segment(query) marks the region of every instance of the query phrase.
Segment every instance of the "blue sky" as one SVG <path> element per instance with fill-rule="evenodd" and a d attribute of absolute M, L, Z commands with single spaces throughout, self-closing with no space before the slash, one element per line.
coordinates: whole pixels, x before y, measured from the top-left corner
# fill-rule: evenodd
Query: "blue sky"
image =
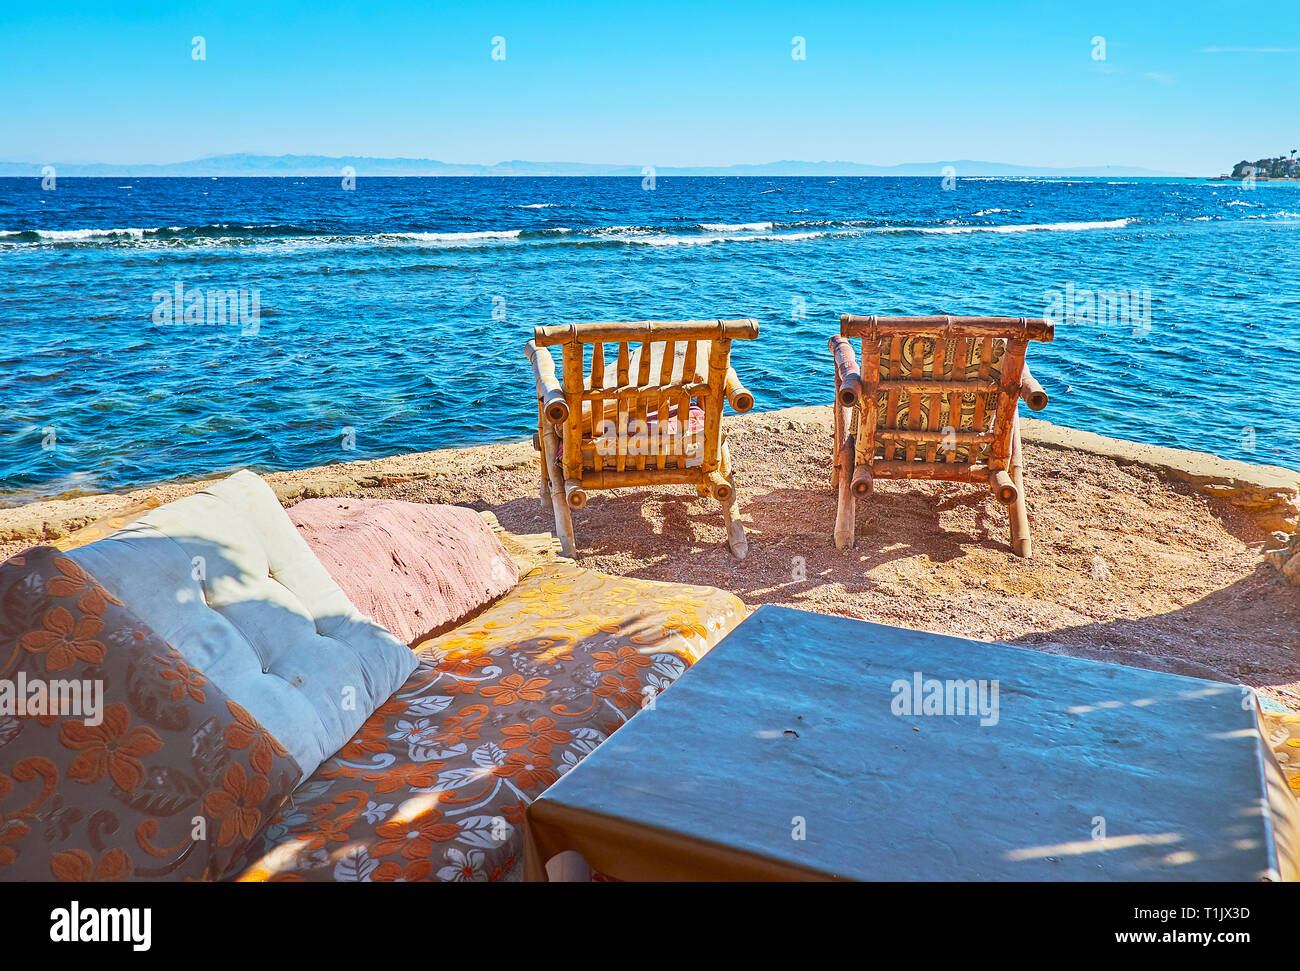
<path fill-rule="evenodd" d="M 1240 3 L 999 2 L 986 7 L 943 0 L 903 3 L 748 2 L 732 4 L 606 2 L 430 4 L 239 2 L 175 4 L 140 2 L 7 3 L 0 38 L 0 158 L 30 161 L 166 162 L 233 152 L 427 157 L 476 164 L 515 159 L 669 165 L 832 159 L 882 164 L 961 157 L 1046 166 L 1124 164 L 1199 174 L 1224 172 L 1233 162 L 1300 148 L 1300 8 L 1286 1 L 1249 16 Z M 206 39 L 206 61 L 191 59 L 193 36 Z M 505 60 L 492 60 L 492 39 L 505 37 Z M 806 39 L 806 60 L 791 58 L 795 36 Z M 1105 61 L 1093 59 L 1093 37 L 1105 38 Z"/>

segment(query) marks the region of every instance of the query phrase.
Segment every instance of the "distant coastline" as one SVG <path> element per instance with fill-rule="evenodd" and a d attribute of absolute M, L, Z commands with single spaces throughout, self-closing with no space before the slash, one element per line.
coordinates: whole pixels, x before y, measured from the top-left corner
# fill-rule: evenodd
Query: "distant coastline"
<path fill-rule="evenodd" d="M 965 159 L 880 165 L 840 161 L 782 161 L 724 166 L 659 166 L 649 162 L 639 165 L 568 162 L 505 161 L 488 165 L 445 162 L 429 159 L 326 156 L 229 154 L 172 163 L 147 163 L 137 164 L 0 161 L 0 177 L 42 177 L 50 168 L 60 177 L 339 177 L 350 173 L 357 177 L 503 177 L 644 177 L 652 172 L 657 176 L 846 177 L 865 176 L 982 177 L 1096 177 L 1197 178 L 1193 175 L 1128 166 L 1084 166 L 1062 167 L 1033 166 Z"/>

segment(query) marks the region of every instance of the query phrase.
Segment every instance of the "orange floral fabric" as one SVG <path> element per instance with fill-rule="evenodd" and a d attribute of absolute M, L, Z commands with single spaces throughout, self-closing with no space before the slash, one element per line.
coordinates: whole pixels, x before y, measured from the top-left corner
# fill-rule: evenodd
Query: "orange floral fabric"
<path fill-rule="evenodd" d="M 551 563 L 534 571 L 500 602 L 454 631 L 419 645 L 420 665 L 404 686 L 366 722 L 356 736 L 302 785 L 250 849 L 242 880 L 477 881 L 517 877 L 525 807 L 673 681 L 744 618 L 744 607 L 736 597 L 715 589 L 604 576 L 569 564 Z"/>
<path fill-rule="evenodd" d="M 85 710 L 55 714 L 0 713 L 0 880 L 70 880 L 215 879 L 224 875 L 302 777 L 300 768 L 267 731 L 75 564 L 54 549 L 43 546 L 0 565 L 0 680 L 8 690 L 58 681 L 102 684 L 98 719 Z"/>

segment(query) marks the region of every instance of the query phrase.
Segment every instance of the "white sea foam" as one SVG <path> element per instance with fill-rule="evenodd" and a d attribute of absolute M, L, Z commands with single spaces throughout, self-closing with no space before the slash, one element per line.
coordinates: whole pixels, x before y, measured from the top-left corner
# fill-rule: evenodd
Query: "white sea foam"
<path fill-rule="evenodd" d="M 62 242 L 104 238 L 125 238 L 142 239 L 147 233 L 156 232 L 156 229 L 124 227 L 123 228 L 55 230 L 26 231 L 35 233 L 40 239 L 55 242 Z M 0 239 L 17 235 L 25 231 L 12 231 L 0 231 Z"/>
<path fill-rule="evenodd" d="M 1042 224 L 1003 225 L 985 226 L 911 227 L 890 227 L 881 231 L 901 231 L 931 234 L 963 234 L 984 232 L 997 233 L 1014 233 L 1038 231 L 1066 232 L 1113 228 L 1122 228 L 1132 222 L 1128 217 L 1114 220 L 1065 222 Z"/>
<path fill-rule="evenodd" d="M 507 230 L 503 231 L 453 232 L 410 232 L 378 234 L 369 238 L 381 240 L 412 241 L 427 243 L 446 243 L 450 244 L 471 243 L 492 240 L 519 238 L 521 230 Z"/>
<path fill-rule="evenodd" d="M 632 244 L 655 246 L 687 246 L 726 242 L 797 242 L 816 238 L 892 232 L 949 235 L 980 233 L 1064 232 L 1125 227 L 1134 220 L 1124 219 L 1013 225 L 880 226 L 871 220 L 835 222 L 821 221 L 787 224 L 768 222 L 740 223 L 702 223 L 674 228 L 629 225 L 584 228 L 550 227 L 533 230 L 494 230 L 451 232 L 400 232 L 348 235 L 264 235 L 264 231 L 279 228 L 275 225 L 243 226 L 220 224 L 210 227 L 132 227 L 0 232 L 0 244 L 21 244 L 137 241 L 162 245 L 218 246 L 233 243 L 309 248 L 324 245 L 415 245 L 452 247 L 554 241 L 563 236 L 576 242 L 617 240 Z M 190 229 L 230 229 L 229 235 L 203 234 L 173 238 L 166 234 L 184 233 Z M 1297 218 L 1293 212 L 1278 212 L 1270 215 L 1254 214 L 1247 218 Z"/>
<path fill-rule="evenodd" d="M 727 242 L 794 242 L 832 235 L 826 232 L 802 232 L 798 233 L 775 233 L 715 236 L 678 236 L 663 234 L 627 238 L 626 242 L 636 245 L 663 246 L 706 245 Z"/>
<path fill-rule="evenodd" d="M 527 209 L 538 209 L 559 207 L 559 204 L 545 203 L 537 203 L 535 204 L 527 204 L 515 206 L 514 208 Z"/>

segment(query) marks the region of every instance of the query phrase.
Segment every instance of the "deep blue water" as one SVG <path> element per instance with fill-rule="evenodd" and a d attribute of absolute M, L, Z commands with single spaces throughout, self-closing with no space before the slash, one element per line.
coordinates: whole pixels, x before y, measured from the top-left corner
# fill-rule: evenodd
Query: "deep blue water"
<path fill-rule="evenodd" d="M 1150 291 L 1149 318 L 1062 321 L 1054 343 L 1031 345 L 1030 364 L 1054 399 L 1041 418 L 1099 433 L 1300 468 L 1300 187 L 1178 181 L 961 179 L 947 191 L 938 179 L 660 178 L 650 191 L 637 179 L 360 179 L 346 192 L 338 179 L 62 179 L 48 192 L 37 179 L 0 179 L 0 505 L 70 491 L 105 491 L 243 466 L 279 469 L 526 436 L 535 418 L 530 373 L 521 348 L 537 323 L 755 316 L 762 336 L 733 350 L 736 365 L 763 409 L 828 401 L 833 373 L 825 345 L 843 313 L 1044 315 L 1055 291 Z M 181 288 L 258 291 L 258 326 L 155 322 L 155 293 Z"/>

